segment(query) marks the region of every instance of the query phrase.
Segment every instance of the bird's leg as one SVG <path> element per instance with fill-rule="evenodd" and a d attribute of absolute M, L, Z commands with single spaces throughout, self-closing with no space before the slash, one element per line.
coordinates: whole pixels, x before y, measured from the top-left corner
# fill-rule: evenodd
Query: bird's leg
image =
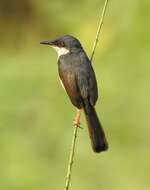
<path fill-rule="evenodd" d="M 79 111 L 78 109 L 75 117 L 74 120 L 73 125 L 77 127 L 80 127 L 80 120 L 82 109 L 79 109 Z"/>

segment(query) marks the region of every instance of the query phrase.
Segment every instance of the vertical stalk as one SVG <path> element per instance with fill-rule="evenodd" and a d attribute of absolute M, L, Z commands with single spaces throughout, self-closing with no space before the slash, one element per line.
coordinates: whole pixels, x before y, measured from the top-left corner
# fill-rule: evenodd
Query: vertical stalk
<path fill-rule="evenodd" d="M 74 160 L 75 151 L 77 136 L 79 126 L 76 124 L 74 128 L 72 141 L 70 153 L 68 165 L 67 170 L 66 181 L 65 186 L 65 190 L 69 190 L 69 188 L 71 180 L 72 168 Z M 93 46 L 93 48 L 90 60 L 91 60 L 92 63 L 93 59 L 96 49 L 98 43 L 101 30 L 103 23 L 103 22 L 105 15 L 108 2 L 108 0 L 105 0 L 105 1 L 101 15 L 99 20 L 98 27 L 95 39 Z M 80 111 L 77 113 L 80 118 L 81 112 L 81 111 Z"/>

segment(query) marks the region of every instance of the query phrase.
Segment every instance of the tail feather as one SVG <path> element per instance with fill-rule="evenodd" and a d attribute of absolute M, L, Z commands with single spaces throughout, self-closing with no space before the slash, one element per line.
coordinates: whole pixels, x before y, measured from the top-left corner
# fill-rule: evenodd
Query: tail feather
<path fill-rule="evenodd" d="M 99 152 L 104 151 L 108 149 L 108 145 L 105 135 L 104 131 L 101 124 L 99 120 L 96 112 L 94 107 L 90 104 L 89 104 L 84 107 L 84 112 L 86 117 L 89 133 L 90 137 L 93 150 L 93 151 L 98 153 Z"/>

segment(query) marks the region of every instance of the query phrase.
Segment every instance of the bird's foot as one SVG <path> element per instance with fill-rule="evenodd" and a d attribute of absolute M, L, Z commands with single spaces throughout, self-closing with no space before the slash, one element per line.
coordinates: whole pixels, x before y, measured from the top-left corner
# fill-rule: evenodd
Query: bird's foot
<path fill-rule="evenodd" d="M 80 122 L 78 122 L 74 121 L 73 124 L 74 127 L 77 127 L 83 129 L 81 126 Z"/>
<path fill-rule="evenodd" d="M 73 126 L 81 128 L 80 122 L 81 112 L 82 110 L 81 109 L 77 111 L 73 124 Z"/>

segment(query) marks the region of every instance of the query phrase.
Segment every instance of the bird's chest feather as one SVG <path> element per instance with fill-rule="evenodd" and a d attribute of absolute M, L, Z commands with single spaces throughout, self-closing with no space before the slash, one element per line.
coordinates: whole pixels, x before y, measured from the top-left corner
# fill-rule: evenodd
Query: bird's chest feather
<path fill-rule="evenodd" d="M 81 53 L 71 53 L 60 57 L 58 60 L 58 68 L 59 74 L 61 81 L 61 82 L 65 88 L 66 89 L 74 91 L 77 90 L 77 78 L 82 70 L 86 70 L 84 68 L 86 64 L 82 61 L 81 57 Z"/>
<path fill-rule="evenodd" d="M 59 71 L 69 75 L 75 74 L 76 70 L 80 67 L 82 67 L 83 64 L 80 59 L 80 57 L 81 56 L 72 54 L 68 54 L 64 56 L 61 56 L 58 60 L 58 67 Z M 70 75 L 69 77 L 71 77 Z"/>
<path fill-rule="evenodd" d="M 70 90 L 76 87 L 76 79 L 75 81 L 76 72 L 75 65 L 72 64 L 72 61 L 69 62 L 68 58 L 67 60 L 62 59 L 64 60 L 58 60 L 58 66 L 59 76 L 61 84 L 66 91 L 68 90 L 66 89 Z"/>

